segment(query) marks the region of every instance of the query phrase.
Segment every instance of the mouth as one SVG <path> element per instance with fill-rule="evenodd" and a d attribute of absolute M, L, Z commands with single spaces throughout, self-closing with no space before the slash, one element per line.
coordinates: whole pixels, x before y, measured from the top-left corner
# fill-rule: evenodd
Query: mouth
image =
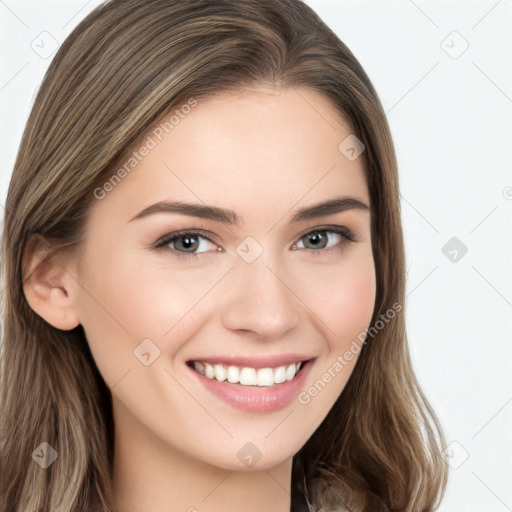
<path fill-rule="evenodd" d="M 272 367 L 257 368 L 248 366 L 228 365 L 220 363 L 211 363 L 197 360 L 187 362 L 188 366 L 206 378 L 220 383 L 224 382 L 248 388 L 274 387 L 294 379 L 304 366 L 310 360 L 293 362 L 289 364 Z"/>
<path fill-rule="evenodd" d="M 269 358 L 251 359 L 240 357 L 237 362 L 234 358 L 226 358 L 222 361 L 213 359 L 206 360 L 191 360 L 186 363 L 193 377 L 212 395 L 234 408 L 245 412 L 257 414 L 277 412 L 290 405 L 306 384 L 308 376 L 317 357 L 307 359 L 289 355 L 278 358 Z M 244 366 L 251 363 L 258 366 Z"/>

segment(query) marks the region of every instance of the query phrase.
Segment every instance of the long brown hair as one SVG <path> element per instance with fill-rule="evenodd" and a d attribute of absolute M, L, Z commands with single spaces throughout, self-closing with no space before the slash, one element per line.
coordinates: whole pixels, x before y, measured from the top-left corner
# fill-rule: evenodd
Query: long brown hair
<path fill-rule="evenodd" d="M 30 308 L 24 296 L 25 260 L 45 246 L 49 259 L 79 247 L 84 238 L 84 226 L 98 186 L 108 180 L 123 156 L 173 108 L 218 93 L 265 84 L 285 88 L 308 87 L 326 96 L 366 147 L 363 156 L 372 212 L 372 240 L 377 280 L 377 292 L 372 325 L 394 308 L 394 318 L 367 337 L 348 383 L 326 418 L 294 458 L 292 474 L 292 508 L 294 512 L 321 506 L 322 489 L 335 488 L 347 506 L 362 498 L 362 510 L 431 511 L 438 507 L 446 487 L 447 471 L 441 452 L 444 446 L 443 432 L 413 373 L 407 344 L 403 306 L 405 299 L 405 269 L 396 160 L 387 120 L 373 85 L 353 54 L 307 5 L 298 0 L 109 0 L 94 10 L 73 31 L 54 57 L 38 94 L 23 135 L 8 192 L 2 243 L 2 276 L 4 282 L 0 409 L 0 510 L 32 512 L 112 511 L 113 424 L 111 394 L 93 361 L 82 326 L 66 332 L 50 326 Z M 43 470 L 30 456 L 45 441 L 58 453 L 59 462 Z"/>

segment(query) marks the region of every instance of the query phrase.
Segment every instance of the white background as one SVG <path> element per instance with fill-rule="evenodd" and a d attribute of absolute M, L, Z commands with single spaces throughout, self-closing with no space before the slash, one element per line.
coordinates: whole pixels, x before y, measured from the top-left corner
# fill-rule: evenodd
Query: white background
<path fill-rule="evenodd" d="M 407 322 L 410 347 L 417 375 L 444 427 L 450 445 L 449 458 L 452 469 L 445 499 L 439 510 L 443 512 L 512 512 L 512 271 L 512 174 L 511 170 L 512 154 L 512 0 L 450 1 L 414 0 L 377 1 L 307 0 L 310 4 L 356 55 L 377 89 L 390 123 L 398 156 L 408 268 Z M 0 0 L 0 42 L 2 47 L 0 69 L 0 148 L 2 159 L 0 178 L 0 205 L 4 199 L 21 135 L 34 94 L 50 61 L 38 55 L 58 46 L 81 19 L 101 2 L 81 0 L 47 2 Z M 458 246 L 441 249 L 455 236 Z M 468 248 L 462 256 L 461 244 Z"/>

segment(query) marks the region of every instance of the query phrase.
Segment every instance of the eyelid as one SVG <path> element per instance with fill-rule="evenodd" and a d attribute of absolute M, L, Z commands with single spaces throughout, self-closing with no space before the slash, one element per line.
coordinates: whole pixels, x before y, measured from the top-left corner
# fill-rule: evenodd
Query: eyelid
<path fill-rule="evenodd" d="M 298 240 L 309 234 L 313 232 L 329 231 L 340 232 L 346 235 L 352 240 L 350 241 L 355 241 L 355 233 L 345 225 L 331 224 L 321 225 L 306 229 L 303 233 L 298 236 Z"/>
<path fill-rule="evenodd" d="M 216 244 L 215 239 L 216 237 L 211 233 L 201 229 L 191 228 L 170 232 L 165 234 L 156 240 L 151 246 L 151 247 L 156 249 L 160 247 L 163 247 L 173 241 L 173 240 L 185 235 L 197 235 L 202 237 L 206 239 L 212 243 Z"/>
<path fill-rule="evenodd" d="M 214 244 L 219 245 L 212 239 L 217 238 L 213 234 L 202 229 L 194 228 L 190 228 L 167 233 L 156 240 L 150 247 L 156 250 L 169 250 L 178 258 L 195 258 L 200 257 L 206 253 L 190 253 L 174 250 L 166 246 L 182 236 L 187 235 L 198 236 L 205 239 Z M 333 232 L 345 238 L 341 243 L 331 248 L 309 249 L 298 249 L 314 254 L 328 253 L 333 250 L 341 249 L 348 243 L 357 242 L 355 235 L 348 227 L 341 225 L 320 225 L 308 229 L 296 237 L 297 241 L 292 244 L 292 249 L 297 250 L 296 245 L 303 238 L 309 234 L 324 231 L 329 232 Z"/>
<path fill-rule="evenodd" d="M 353 243 L 357 242 L 354 232 L 347 227 L 342 225 L 321 225 L 323 226 L 318 226 L 311 229 L 308 229 L 299 236 L 296 242 L 292 245 L 293 249 L 303 250 L 314 255 L 330 253 L 332 251 L 341 250 L 349 243 Z M 318 232 L 327 232 L 336 234 L 342 237 L 343 240 L 338 244 L 333 247 L 316 249 L 307 249 L 297 248 L 297 244 L 306 236 L 312 233 L 316 233 Z"/>

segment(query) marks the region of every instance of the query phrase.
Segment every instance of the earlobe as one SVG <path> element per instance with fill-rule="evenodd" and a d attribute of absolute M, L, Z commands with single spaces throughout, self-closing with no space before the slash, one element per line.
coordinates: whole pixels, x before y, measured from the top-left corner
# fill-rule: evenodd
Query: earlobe
<path fill-rule="evenodd" d="M 23 287 L 25 297 L 31 309 L 51 325 L 62 330 L 70 330 L 81 324 L 76 313 L 73 301 L 72 286 L 74 281 L 64 267 L 55 262 L 53 258 L 47 259 L 39 252 L 35 252 L 29 265 L 29 269 Z"/>

